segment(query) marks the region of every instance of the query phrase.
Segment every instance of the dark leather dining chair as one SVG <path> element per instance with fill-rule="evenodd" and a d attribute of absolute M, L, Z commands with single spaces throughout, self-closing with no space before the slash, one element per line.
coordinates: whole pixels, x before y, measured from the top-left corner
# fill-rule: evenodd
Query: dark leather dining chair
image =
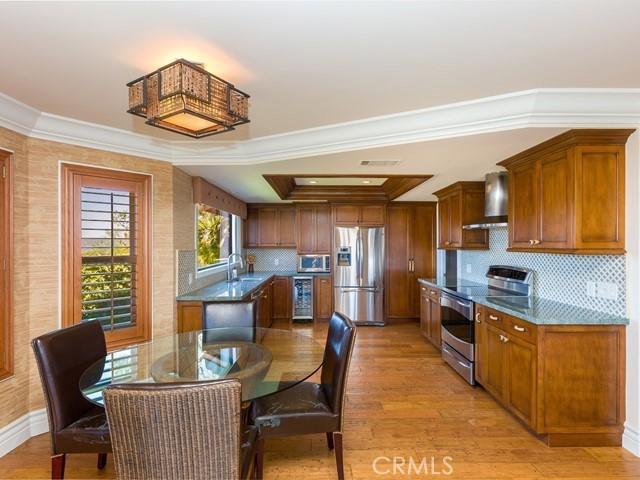
<path fill-rule="evenodd" d="M 257 302 L 205 302 L 203 308 L 203 329 L 214 329 L 238 327 L 256 327 L 257 311 Z M 209 340 L 222 341 L 242 341 L 253 342 L 255 338 L 255 331 L 247 329 L 240 333 L 238 332 L 230 332 L 226 334 L 220 332 L 216 332 L 209 335 L 205 332 L 205 341 Z M 207 337 L 216 337 L 211 339 Z"/>
<path fill-rule="evenodd" d="M 103 331 L 99 321 L 89 321 L 45 334 L 32 340 L 32 344 L 43 387 L 49 423 L 51 440 L 52 479 L 62 479 L 64 474 L 66 454 L 77 453 L 98 453 L 98 468 L 102 469 L 106 465 L 107 453 L 111 452 L 111 442 L 104 409 L 88 401 L 82 394 L 79 387 L 80 377 L 88 367 L 106 356 L 106 345 Z"/>
<path fill-rule="evenodd" d="M 241 385 L 237 380 L 222 380 L 209 383 L 135 384 L 124 384 L 109 386 L 104 391 L 105 406 L 111 430 L 116 473 L 119 480 L 188 479 L 193 480 L 235 480 L 248 478 L 254 461 L 258 429 L 254 426 L 242 426 Z"/>
<path fill-rule="evenodd" d="M 321 433 L 326 433 L 329 449 L 335 449 L 338 476 L 340 480 L 344 479 L 342 436 L 344 401 L 349 364 L 355 342 L 356 330 L 351 320 L 341 314 L 334 312 L 329 324 L 320 384 L 304 382 L 273 395 L 256 400 L 253 405 L 252 416 L 253 423 L 261 430 L 257 458 L 258 466 L 257 471 L 261 477 L 263 463 L 263 437 Z"/>

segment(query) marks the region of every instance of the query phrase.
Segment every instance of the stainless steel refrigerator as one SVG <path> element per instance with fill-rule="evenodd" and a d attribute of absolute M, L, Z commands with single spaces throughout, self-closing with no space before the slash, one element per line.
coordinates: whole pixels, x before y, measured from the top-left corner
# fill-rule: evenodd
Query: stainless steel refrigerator
<path fill-rule="evenodd" d="M 384 306 L 384 248 L 385 244 L 384 233 L 384 227 L 335 227 L 334 238 L 334 247 L 336 251 L 334 257 L 334 288 L 335 310 L 347 316 L 358 325 L 385 325 Z"/>

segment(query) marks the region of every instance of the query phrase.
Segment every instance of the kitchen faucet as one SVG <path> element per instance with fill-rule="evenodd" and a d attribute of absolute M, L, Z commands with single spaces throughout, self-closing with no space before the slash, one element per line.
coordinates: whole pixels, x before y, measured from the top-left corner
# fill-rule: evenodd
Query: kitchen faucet
<path fill-rule="evenodd" d="M 244 263 L 243 259 L 241 255 L 237 253 L 232 253 L 228 256 L 227 263 L 227 281 L 229 282 L 238 281 L 238 274 L 237 269 L 234 268 L 232 272 L 231 266 L 237 264 L 235 263 L 240 263 L 240 268 L 244 268 Z M 239 262 L 232 263 L 232 258 L 238 256 Z"/>

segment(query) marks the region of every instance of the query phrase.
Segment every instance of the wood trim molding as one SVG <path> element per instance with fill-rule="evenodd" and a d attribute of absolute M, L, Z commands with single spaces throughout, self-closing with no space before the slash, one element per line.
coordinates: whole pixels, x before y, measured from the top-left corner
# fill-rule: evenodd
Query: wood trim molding
<path fill-rule="evenodd" d="M 326 174 L 313 175 L 309 174 L 264 174 L 265 179 L 282 200 L 305 201 L 354 202 L 390 202 L 428 180 L 434 176 L 429 174 L 417 175 L 352 174 L 342 174 L 338 175 Z M 360 179 L 375 178 L 386 178 L 385 182 L 380 185 L 297 185 L 294 178 L 356 178 Z"/>
<path fill-rule="evenodd" d="M 2 247 L 4 251 L 0 251 L 0 273 L 2 277 L 2 283 L 4 287 L 0 293 L 0 323 L 0 333 L 5 352 L 0 361 L 0 380 L 13 375 L 14 356 L 13 333 L 13 296 L 14 292 L 13 285 L 13 165 L 13 155 L 9 152 L 0 149 L 0 159 L 5 171 L 0 171 L 0 182 L 2 182 L 2 192 L 1 205 L 2 209 L 0 230 Z"/>
<path fill-rule="evenodd" d="M 167 140 L 42 112 L 6 95 L 0 94 L 0 126 L 32 137 L 171 162 L 177 165 L 246 165 L 308 157 L 373 148 L 532 127 L 581 128 L 636 128 L 640 123 L 640 89 L 624 88 L 545 88 L 522 91 L 364 119 L 234 142 Z"/>
<path fill-rule="evenodd" d="M 507 167 L 515 165 L 519 163 L 525 162 L 532 157 L 537 156 L 544 152 L 545 154 L 556 150 L 565 149 L 577 145 L 625 145 L 629 136 L 636 130 L 634 129 L 572 129 L 499 162 L 497 165 Z"/>
<path fill-rule="evenodd" d="M 194 203 L 200 203 L 216 209 L 225 211 L 239 216 L 245 220 L 247 216 L 247 204 L 227 192 L 199 177 L 192 177 L 193 195 L 193 199 Z"/>
<path fill-rule="evenodd" d="M 152 177 L 148 175 L 96 167 L 91 167 L 74 164 L 61 163 L 61 220 L 62 266 L 62 327 L 76 323 L 77 317 L 78 300 L 75 293 L 80 273 L 75 267 L 75 248 L 80 243 L 79 232 L 74 229 L 77 218 L 79 205 L 74 191 L 77 177 L 82 176 L 98 177 L 108 181 L 118 180 L 139 183 L 141 192 L 138 201 L 138 230 L 144 234 L 136 240 L 137 249 L 142 259 L 136 268 L 138 280 L 137 289 L 137 317 L 139 322 L 135 329 L 123 329 L 113 332 L 106 332 L 107 348 L 111 349 L 151 339 L 152 321 L 151 301 L 152 229 Z"/>

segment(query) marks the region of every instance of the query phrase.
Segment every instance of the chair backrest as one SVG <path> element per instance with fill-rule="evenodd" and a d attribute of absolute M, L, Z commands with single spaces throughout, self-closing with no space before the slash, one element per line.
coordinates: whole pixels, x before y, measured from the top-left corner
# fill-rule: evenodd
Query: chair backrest
<path fill-rule="evenodd" d="M 352 352 L 355 343 L 356 329 L 350 319 L 340 313 L 334 312 L 330 320 L 324 355 L 324 361 L 321 374 L 321 383 L 325 394 L 333 412 L 342 415 L 347 376 Z"/>
<path fill-rule="evenodd" d="M 98 320 L 85 322 L 45 334 L 32 340 L 32 345 L 39 371 L 44 392 L 51 433 L 55 449 L 55 434 L 79 418 L 94 405 L 83 396 L 79 388 L 79 380 L 86 369 L 94 363 L 105 357 L 107 353 L 104 333 Z"/>
<path fill-rule="evenodd" d="M 210 329 L 227 328 L 238 327 L 256 327 L 257 311 L 257 302 L 209 302 L 204 304 L 203 313 L 203 329 Z M 252 342 L 255 338 L 255 332 L 250 330 L 246 330 L 239 334 L 235 332 L 224 335 L 218 332 L 210 336 L 205 336 L 205 341 L 211 337 L 218 341 L 245 341 Z"/>
<path fill-rule="evenodd" d="M 237 380 L 225 380 L 210 383 L 190 384 L 123 384 L 108 387 L 103 391 L 112 444 L 117 478 L 121 480 L 138 479 L 227 479 L 231 480 L 240 478 L 241 385 Z"/>

